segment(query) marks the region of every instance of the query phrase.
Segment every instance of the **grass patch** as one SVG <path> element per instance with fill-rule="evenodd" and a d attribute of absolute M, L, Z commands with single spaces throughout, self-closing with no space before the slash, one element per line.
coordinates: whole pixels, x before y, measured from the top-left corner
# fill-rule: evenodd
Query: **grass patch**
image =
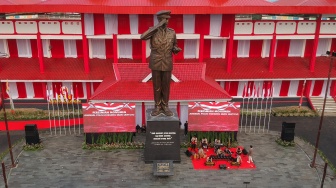
<path fill-rule="evenodd" d="M 4 158 L 9 152 L 9 148 L 7 148 L 4 152 L 0 153 L 0 160 L 1 162 Z M 22 138 L 18 140 L 13 144 L 12 145 L 12 149 L 17 145 L 20 143 L 25 139 L 23 138 Z"/>
<path fill-rule="evenodd" d="M 321 158 L 324 162 L 328 163 L 329 168 L 334 172 L 335 175 L 336 173 L 336 167 L 334 165 L 325 155 L 320 149 L 317 149 L 317 152 Z M 316 147 L 309 142 L 303 138 L 300 137 L 301 141 L 302 140 L 309 145 L 310 145 L 310 146 L 315 148 Z"/>

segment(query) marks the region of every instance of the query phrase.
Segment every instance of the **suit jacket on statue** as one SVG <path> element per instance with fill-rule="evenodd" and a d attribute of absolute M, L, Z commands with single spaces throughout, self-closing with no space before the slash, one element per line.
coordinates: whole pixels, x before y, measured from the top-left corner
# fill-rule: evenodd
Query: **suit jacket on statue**
<path fill-rule="evenodd" d="M 176 51 L 177 45 L 176 34 L 174 30 L 170 28 L 164 28 L 160 27 L 158 28 L 152 27 L 154 28 L 151 28 L 141 36 L 141 39 L 145 40 L 150 39 L 150 46 L 151 50 L 149 68 L 153 70 L 162 71 L 172 71 L 173 67 L 172 57 L 172 53 L 176 53 L 179 51 Z"/>

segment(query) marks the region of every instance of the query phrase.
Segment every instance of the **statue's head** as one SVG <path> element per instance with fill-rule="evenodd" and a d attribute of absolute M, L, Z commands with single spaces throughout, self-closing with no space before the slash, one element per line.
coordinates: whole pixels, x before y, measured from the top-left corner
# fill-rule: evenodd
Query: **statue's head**
<path fill-rule="evenodd" d="M 158 12 L 157 11 L 156 15 L 159 22 L 160 22 L 164 19 L 166 19 L 167 21 L 165 25 L 166 25 L 168 24 L 168 19 L 169 21 L 171 11 L 169 10 L 162 10 Z"/>

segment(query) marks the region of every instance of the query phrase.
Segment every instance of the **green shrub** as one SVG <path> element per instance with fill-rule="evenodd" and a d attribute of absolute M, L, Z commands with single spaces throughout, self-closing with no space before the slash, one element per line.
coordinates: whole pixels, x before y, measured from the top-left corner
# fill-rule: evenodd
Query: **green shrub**
<path fill-rule="evenodd" d="M 43 144 L 41 143 L 39 144 L 33 144 L 29 145 L 31 144 L 26 144 L 23 146 L 23 150 L 28 151 L 36 151 L 44 149 Z"/>
<path fill-rule="evenodd" d="M 314 117 L 318 115 L 315 111 L 310 109 L 307 107 L 303 107 L 299 108 L 298 106 L 289 106 L 285 107 L 276 107 L 272 108 L 272 112 L 270 113 L 274 116 L 279 117 L 286 117 L 288 116 L 295 117 L 299 116 L 304 117 L 302 116 L 309 117 Z"/>
<path fill-rule="evenodd" d="M 116 149 L 144 149 L 144 143 L 139 142 L 135 142 L 119 143 L 115 143 L 107 144 L 109 143 L 101 144 L 86 144 L 85 141 L 82 145 L 82 149 L 91 150 L 104 150 L 108 151 Z"/>
<path fill-rule="evenodd" d="M 274 141 L 277 141 L 275 142 L 282 146 L 287 147 L 294 147 L 295 146 L 295 142 L 293 141 L 290 142 L 282 140 L 281 138 L 278 138 Z"/>
<path fill-rule="evenodd" d="M 49 110 L 44 110 L 32 108 L 18 108 L 20 109 L 15 109 L 14 112 L 9 111 L 11 110 L 6 111 L 7 119 L 8 120 L 32 120 L 45 119 L 49 119 L 49 111 L 50 113 L 50 117 L 51 119 L 56 118 L 58 119 L 58 111 L 56 110 L 54 110 L 54 114 L 52 110 L 48 111 Z M 64 114 L 65 117 L 63 117 L 63 110 L 64 109 L 60 108 L 60 112 L 59 117 L 62 119 L 67 119 L 67 112 L 68 114 L 66 107 L 64 110 L 65 113 Z M 71 107 L 69 105 L 69 110 L 70 118 L 74 117 L 73 116 L 73 112 Z M 2 110 L 0 113 L 0 120 L 3 121 L 4 119 L 4 114 Z M 76 109 L 75 108 L 74 113 L 75 117 L 78 117 L 78 110 Z M 79 110 L 80 116 L 82 116 L 82 112 L 83 111 Z"/>

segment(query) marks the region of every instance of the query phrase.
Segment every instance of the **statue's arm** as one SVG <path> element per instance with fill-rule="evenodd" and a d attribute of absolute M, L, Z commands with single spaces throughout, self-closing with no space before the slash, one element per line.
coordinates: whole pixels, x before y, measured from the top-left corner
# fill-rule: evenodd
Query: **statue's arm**
<path fill-rule="evenodd" d="M 140 36 L 141 40 L 146 40 L 150 39 L 153 35 L 154 34 L 157 32 L 158 28 L 159 27 L 152 27 L 150 28 L 146 31 Z"/>
<path fill-rule="evenodd" d="M 140 36 L 141 40 L 146 40 L 150 39 L 153 35 L 154 34 L 158 31 L 158 28 L 162 26 L 162 25 L 166 23 L 166 21 L 164 18 L 163 20 L 153 27 L 150 28 Z"/>
<path fill-rule="evenodd" d="M 174 45 L 172 51 L 175 55 L 176 54 L 179 53 L 182 49 L 178 47 L 177 43 L 176 34 L 174 34 Z"/>

